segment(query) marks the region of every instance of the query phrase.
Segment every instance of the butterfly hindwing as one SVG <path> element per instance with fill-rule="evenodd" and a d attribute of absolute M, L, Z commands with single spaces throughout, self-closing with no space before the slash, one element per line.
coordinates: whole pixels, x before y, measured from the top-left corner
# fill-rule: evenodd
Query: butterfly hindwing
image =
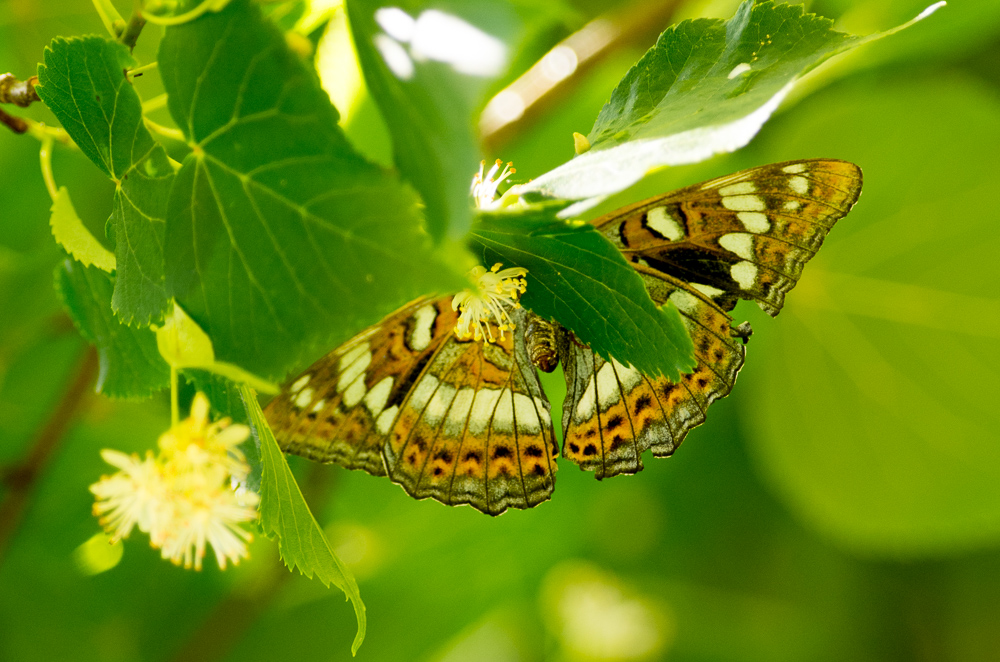
<path fill-rule="evenodd" d="M 739 298 L 754 300 L 773 317 L 780 311 L 786 293 L 794 287 L 806 262 L 816 253 L 833 224 L 849 212 L 861 193 L 862 173 L 856 165 L 840 160 L 802 160 L 768 165 L 754 168 L 658 196 L 620 210 L 594 221 L 599 230 L 621 250 L 628 260 L 672 276 L 713 297 L 724 310 L 731 310 Z"/>
<path fill-rule="evenodd" d="M 553 489 L 556 451 L 549 407 L 525 348 L 523 333 L 524 311 L 514 311 L 515 331 L 496 343 L 462 340 L 453 335 L 442 344 L 403 404 L 399 420 L 385 446 L 384 455 L 390 477 L 415 498 L 431 497 L 452 505 L 467 503 L 488 514 L 499 514 L 509 507 L 529 508 L 549 498 Z"/>
<path fill-rule="evenodd" d="M 416 498 L 434 498 L 452 506 L 465 503 L 490 514 L 498 514 L 510 507 L 529 508 L 549 498 L 553 489 L 556 451 L 549 407 L 523 343 L 524 310 L 514 312 L 516 330 L 495 344 L 457 338 L 454 331 L 458 316 L 447 297 L 414 301 L 330 353 L 292 381 L 264 410 L 283 451 L 389 477 Z"/>
<path fill-rule="evenodd" d="M 639 270 L 654 301 L 660 306 L 668 300 L 675 302 L 694 342 L 697 365 L 694 371 L 675 382 L 663 377 L 650 377 L 613 359 L 609 362 L 571 341 L 561 343 L 561 358 L 567 383 L 567 394 L 563 408 L 564 455 L 585 469 L 595 471 L 597 478 L 640 471 L 642 467 L 641 455 L 649 448 L 656 457 L 670 456 L 690 430 L 703 422 L 709 405 L 730 392 L 745 358 L 743 343 L 733 330 L 730 316 L 708 297 L 681 282 L 640 266 Z"/>

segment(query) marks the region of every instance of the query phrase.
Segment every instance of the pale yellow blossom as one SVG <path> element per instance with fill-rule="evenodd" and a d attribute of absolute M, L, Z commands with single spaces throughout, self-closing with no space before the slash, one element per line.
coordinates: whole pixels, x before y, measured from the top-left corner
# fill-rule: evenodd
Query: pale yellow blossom
<path fill-rule="evenodd" d="M 486 210 L 495 209 L 503 205 L 503 198 L 496 199 L 497 189 L 505 180 L 516 172 L 509 161 L 500 171 L 502 161 L 498 159 L 489 171 L 485 173 L 485 161 L 481 162 L 479 171 L 474 175 L 472 183 L 472 194 L 477 208 Z"/>
<path fill-rule="evenodd" d="M 249 469 L 238 446 L 250 433 L 245 425 L 231 425 L 228 419 L 209 422 L 209 401 L 199 392 L 193 401 L 189 418 L 179 422 L 159 437 L 159 455 L 148 452 L 145 459 L 111 450 L 102 450 L 102 457 L 120 471 L 105 477 L 90 487 L 96 498 L 94 512 L 112 539 L 125 538 L 135 528 L 149 535 L 151 546 L 161 549 L 162 557 L 188 568 L 201 569 L 207 546 L 211 546 L 221 569 L 247 557 L 247 544 L 253 537 L 242 525 L 257 518 L 258 497 L 253 492 L 235 492 L 231 483 L 246 479 Z"/>
<path fill-rule="evenodd" d="M 453 309 L 462 311 L 455 327 L 459 339 L 465 340 L 471 338 L 492 342 L 496 341 L 491 328 L 491 324 L 497 325 L 501 340 L 505 338 L 504 332 L 515 328 L 507 309 L 520 307 L 519 297 L 526 289 L 526 269 L 518 267 L 500 270 L 502 263 L 497 263 L 488 271 L 480 265 L 469 271 L 469 277 L 477 283 L 477 292 L 473 293 L 469 288 L 454 296 L 452 303 Z"/>

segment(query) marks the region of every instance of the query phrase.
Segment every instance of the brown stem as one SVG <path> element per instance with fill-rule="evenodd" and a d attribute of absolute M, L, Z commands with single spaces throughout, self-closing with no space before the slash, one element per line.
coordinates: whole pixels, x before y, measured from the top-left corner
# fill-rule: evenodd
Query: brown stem
<path fill-rule="evenodd" d="M 283 562 L 275 558 L 273 564 L 262 577 L 255 578 L 253 594 L 239 593 L 230 593 L 218 603 L 208 617 L 201 621 L 198 628 L 171 658 L 177 662 L 214 662 L 228 658 L 232 649 L 241 638 L 268 609 L 295 572 L 285 567 Z M 335 485 L 337 472 L 328 467 L 315 463 L 310 464 L 301 488 L 307 500 L 317 505 L 328 500 L 328 496 Z"/>
<path fill-rule="evenodd" d="M 43 474 L 59 445 L 88 398 L 92 394 L 99 366 L 96 350 L 89 345 L 67 390 L 44 426 L 37 432 L 27 455 L 20 464 L 3 473 L 2 479 L 7 489 L 6 497 L 0 504 L 0 566 L 7 549 L 29 505 L 38 480 Z"/>
<path fill-rule="evenodd" d="M 26 107 L 40 100 L 35 88 L 38 82 L 37 76 L 32 76 L 24 81 L 21 81 L 10 73 L 0 74 L 0 103 L 9 103 L 22 107 Z"/>
<path fill-rule="evenodd" d="M 24 119 L 11 115 L 0 109 L 0 123 L 6 126 L 15 133 L 22 134 L 28 131 L 29 125 Z"/>

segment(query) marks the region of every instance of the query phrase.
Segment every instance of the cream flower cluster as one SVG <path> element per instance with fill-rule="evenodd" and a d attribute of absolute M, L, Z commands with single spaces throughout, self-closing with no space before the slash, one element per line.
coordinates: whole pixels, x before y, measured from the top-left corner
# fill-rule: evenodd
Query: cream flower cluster
<path fill-rule="evenodd" d="M 127 537 L 134 527 L 149 535 L 152 547 L 160 549 L 163 557 L 187 568 L 201 569 L 207 545 L 211 545 L 220 568 L 225 569 L 228 560 L 235 564 L 248 556 L 247 545 L 253 538 L 241 525 L 257 518 L 258 495 L 244 490 L 234 491 L 231 484 L 246 479 L 249 469 L 238 446 L 250 433 L 245 425 L 231 425 L 228 418 L 209 424 L 209 400 L 199 392 L 193 401 L 189 418 L 179 422 L 159 437 L 159 454 L 148 451 L 145 458 L 104 449 L 101 456 L 120 471 L 101 479 L 89 488 L 97 499 L 92 510 L 113 540 Z"/>
<path fill-rule="evenodd" d="M 453 310 L 461 310 L 456 326 L 456 333 L 460 339 L 466 340 L 472 337 L 477 341 L 485 338 L 489 342 L 494 342 L 495 338 L 490 326 L 491 320 L 498 327 L 501 341 L 505 338 L 504 331 L 513 329 L 514 325 L 508 314 L 508 308 L 519 308 L 519 296 L 525 291 L 527 270 L 523 268 L 510 268 L 500 271 L 501 263 L 497 263 L 488 271 L 480 265 L 469 271 L 469 277 L 477 283 L 477 294 L 465 289 L 454 297 L 452 303 Z"/>

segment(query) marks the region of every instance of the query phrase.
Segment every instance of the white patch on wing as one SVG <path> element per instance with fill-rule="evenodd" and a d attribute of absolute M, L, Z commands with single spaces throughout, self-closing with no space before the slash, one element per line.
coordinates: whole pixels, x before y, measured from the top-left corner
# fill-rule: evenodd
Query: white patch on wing
<path fill-rule="evenodd" d="M 359 403 L 364 396 L 367 390 L 365 384 L 365 377 L 361 373 L 350 385 L 344 393 L 342 403 L 344 409 L 350 409 Z"/>
<path fill-rule="evenodd" d="M 304 374 L 291 385 L 290 390 L 291 393 L 296 393 L 307 385 L 310 380 L 312 376 L 311 374 Z"/>
<path fill-rule="evenodd" d="M 753 260 L 755 257 L 753 246 L 753 236 L 746 233 L 730 233 L 722 236 L 718 241 L 720 246 L 729 251 L 746 260 Z"/>
<path fill-rule="evenodd" d="M 448 384 L 441 384 L 431 399 L 424 411 L 423 417 L 428 426 L 435 428 L 446 415 L 449 407 L 456 394 L 456 389 Z"/>
<path fill-rule="evenodd" d="M 500 390 L 484 388 L 477 392 L 470 412 L 468 429 L 469 433 L 475 436 L 482 435 L 489 424 L 501 392 Z"/>
<path fill-rule="evenodd" d="M 357 353 L 355 360 L 343 368 L 339 375 L 336 389 L 338 393 L 342 392 L 355 382 L 358 377 L 363 375 L 365 371 L 371 362 L 372 354 L 367 348 L 364 352 Z M 368 343 L 364 343 L 364 347 L 368 348 Z M 340 364 L 344 364 L 343 358 Z"/>
<path fill-rule="evenodd" d="M 606 363 L 597 373 L 597 396 L 598 402 L 602 411 L 606 410 L 620 400 L 621 395 L 618 382 L 615 376 L 614 369 L 611 363 Z"/>
<path fill-rule="evenodd" d="M 386 405 L 393 383 L 393 377 L 387 376 L 381 380 L 373 387 L 370 390 L 364 399 L 364 403 L 367 408 L 373 417 L 378 417 Z"/>
<path fill-rule="evenodd" d="M 453 400 L 447 417 L 441 432 L 446 436 L 453 437 L 458 437 L 463 431 L 476 394 L 474 389 L 466 387 L 459 390 Z"/>
<path fill-rule="evenodd" d="M 399 409 L 399 405 L 395 405 L 381 412 L 376 421 L 376 428 L 381 434 L 386 435 L 391 429 Z"/>
<path fill-rule="evenodd" d="M 535 409 L 535 405 L 529 397 L 522 394 L 514 394 L 514 409 L 517 423 L 518 431 L 528 434 L 540 434 L 541 428 L 538 415 Z"/>
<path fill-rule="evenodd" d="M 687 313 L 692 313 L 698 308 L 698 300 L 691 294 L 683 290 L 676 290 L 669 296 L 669 300 L 680 310 Z"/>
<path fill-rule="evenodd" d="M 804 195 L 808 193 L 809 189 L 809 182 L 805 177 L 797 176 L 789 177 L 788 183 L 791 189 L 797 194 Z"/>
<path fill-rule="evenodd" d="M 588 420 L 595 415 L 596 399 L 594 377 L 592 376 L 584 392 L 577 405 L 575 416 L 577 422 Z"/>
<path fill-rule="evenodd" d="M 661 206 L 650 209 L 647 213 L 647 225 L 661 235 L 672 241 L 678 241 L 684 237 L 684 232 L 682 227 L 675 219 L 668 215 L 666 208 Z"/>
<path fill-rule="evenodd" d="M 744 181 L 721 188 L 718 191 L 721 196 L 736 196 L 755 193 L 757 189 L 753 181 Z"/>
<path fill-rule="evenodd" d="M 408 346 L 415 351 L 422 351 L 428 347 L 432 339 L 432 328 L 437 316 L 437 312 L 434 306 L 428 304 L 418 309 L 413 316 L 412 321 L 412 327 L 408 336 L 407 341 Z"/>
<path fill-rule="evenodd" d="M 319 413 L 324 407 L 327 400 L 321 399 L 312 407 L 311 411 L 314 413 Z"/>
<path fill-rule="evenodd" d="M 545 402 L 540 398 L 536 396 L 532 399 L 537 406 L 536 411 L 539 413 L 546 427 L 552 424 L 550 414 Z"/>
<path fill-rule="evenodd" d="M 737 217 L 748 231 L 759 234 L 766 232 L 770 229 L 770 223 L 767 215 L 760 212 L 738 212 Z"/>
<path fill-rule="evenodd" d="M 512 392 L 510 389 L 504 389 L 501 394 L 493 415 L 492 428 L 500 432 L 510 434 L 514 431 Z"/>
<path fill-rule="evenodd" d="M 765 210 L 766 206 L 763 199 L 756 195 L 738 195 L 725 197 L 720 200 L 725 208 L 734 211 L 761 211 Z"/>
<path fill-rule="evenodd" d="M 757 266 L 751 262 L 747 261 L 742 261 L 732 265 L 730 270 L 732 278 L 738 283 L 743 290 L 750 290 L 756 281 L 758 270 Z"/>
<path fill-rule="evenodd" d="M 782 170 L 783 172 L 789 174 L 798 174 L 804 172 L 807 168 L 806 164 L 802 163 L 796 163 L 783 167 Z"/>
<path fill-rule="evenodd" d="M 430 399 L 434 392 L 438 388 L 439 380 L 433 375 L 427 374 L 421 378 L 417 385 L 412 391 L 408 405 L 412 409 L 419 411 L 423 409 Z"/>
<path fill-rule="evenodd" d="M 796 200 L 788 200 L 783 204 L 783 209 L 787 211 L 793 211 L 798 210 L 801 206 L 800 201 Z"/>
<path fill-rule="evenodd" d="M 642 375 L 638 370 L 631 366 L 627 367 L 620 363 L 616 359 L 612 358 L 612 362 L 622 389 L 627 393 L 634 389 L 642 381 Z"/>
<path fill-rule="evenodd" d="M 724 293 L 725 291 L 706 284 L 696 283 L 688 283 L 692 288 L 711 298 L 714 298 Z"/>
<path fill-rule="evenodd" d="M 363 342 L 351 349 L 341 357 L 338 368 L 338 372 L 342 372 L 359 357 L 370 350 L 370 344 L 367 342 Z"/>
<path fill-rule="evenodd" d="M 297 408 L 301 409 L 307 406 L 312 400 L 315 391 L 311 388 L 306 388 L 298 394 L 293 403 Z"/>

